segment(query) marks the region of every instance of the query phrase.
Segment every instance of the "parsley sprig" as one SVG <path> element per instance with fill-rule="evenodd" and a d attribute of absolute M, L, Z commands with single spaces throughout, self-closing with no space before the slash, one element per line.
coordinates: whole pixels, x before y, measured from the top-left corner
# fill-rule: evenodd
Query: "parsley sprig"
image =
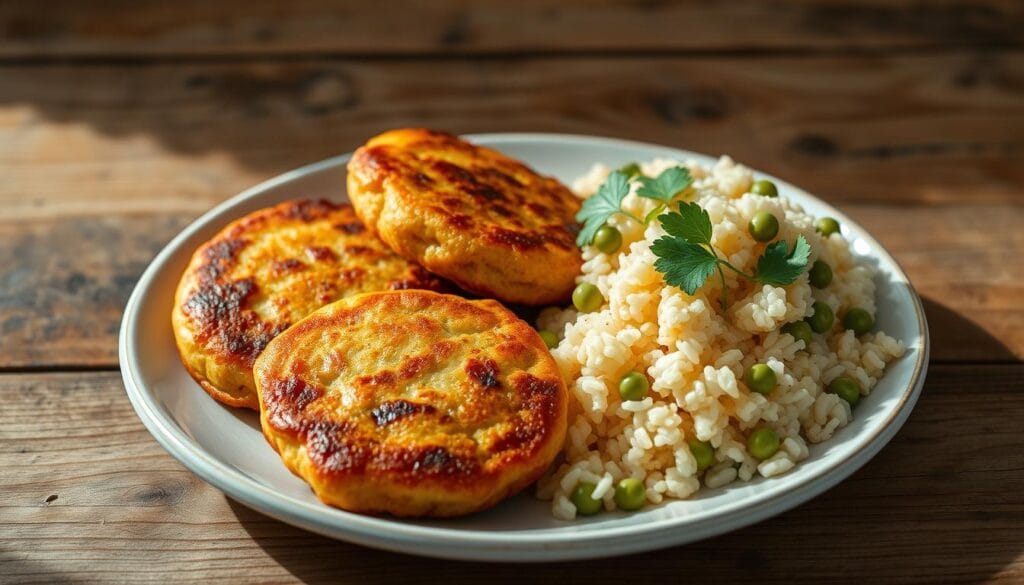
<path fill-rule="evenodd" d="M 637 191 L 638 196 L 661 202 L 645 218 L 645 224 L 649 223 L 653 218 L 661 214 L 672 202 L 677 195 L 687 189 L 694 182 L 687 168 L 683 167 L 674 167 L 664 170 L 657 178 L 640 177 L 641 186 Z"/>
<path fill-rule="evenodd" d="M 613 171 L 601 186 L 592 196 L 585 200 L 575 218 L 582 226 L 575 243 L 581 247 L 592 243 L 598 230 L 615 214 L 621 214 L 643 225 L 649 224 L 652 219 L 665 211 L 677 196 L 688 188 L 693 182 L 688 170 L 683 167 L 671 167 L 654 178 L 641 176 L 637 179 L 641 184 L 637 191 L 638 196 L 658 201 L 658 205 L 643 219 L 621 209 L 622 202 L 630 192 L 630 175 L 620 171 Z"/>
<path fill-rule="evenodd" d="M 711 243 L 712 225 L 708 212 L 695 203 L 680 203 L 678 212 L 672 211 L 658 217 L 667 234 L 652 243 L 651 250 L 658 258 L 655 263 L 655 268 L 664 275 L 666 283 L 680 288 L 692 296 L 703 285 L 709 276 L 717 271 L 722 282 L 722 308 L 728 307 L 728 295 L 723 268 L 727 268 L 750 281 L 779 286 L 791 284 L 805 271 L 811 248 L 802 234 L 798 236 L 791 251 L 784 239 L 769 244 L 757 262 L 755 274 L 748 274 L 720 257 Z"/>

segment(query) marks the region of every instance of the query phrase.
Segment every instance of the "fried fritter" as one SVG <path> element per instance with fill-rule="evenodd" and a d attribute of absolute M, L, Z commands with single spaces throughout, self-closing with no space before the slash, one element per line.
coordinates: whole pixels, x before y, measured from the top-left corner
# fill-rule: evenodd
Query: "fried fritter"
<path fill-rule="evenodd" d="M 348 165 L 348 194 L 361 219 L 399 254 L 477 294 L 512 303 L 535 305 L 561 303 L 570 295 L 581 266 L 581 256 L 574 242 L 579 226 L 573 219 L 581 204 L 570 190 L 553 178 L 541 176 L 522 163 L 489 148 L 477 146 L 449 134 L 421 129 L 405 129 L 389 131 L 370 140 L 355 152 Z"/>
<path fill-rule="evenodd" d="M 172 313 L 172 325 L 183 364 L 200 385 L 214 398 L 229 405 L 258 408 L 252 373 L 254 360 L 272 338 L 316 309 L 351 294 L 380 290 L 414 288 L 443 289 L 443 282 L 415 264 L 399 257 L 360 223 L 351 206 L 334 204 L 326 201 L 296 200 L 261 210 L 232 223 L 196 251 L 179 284 Z"/>
<path fill-rule="evenodd" d="M 453 295 L 411 290 L 354 295 L 318 310 L 274 339 L 255 363 L 262 431 L 289 469 L 308 482 L 321 501 L 350 511 L 408 516 L 454 516 L 485 509 L 526 487 L 540 476 L 560 450 L 566 431 L 567 391 L 552 356 L 535 330 L 493 300 L 470 301 Z"/>

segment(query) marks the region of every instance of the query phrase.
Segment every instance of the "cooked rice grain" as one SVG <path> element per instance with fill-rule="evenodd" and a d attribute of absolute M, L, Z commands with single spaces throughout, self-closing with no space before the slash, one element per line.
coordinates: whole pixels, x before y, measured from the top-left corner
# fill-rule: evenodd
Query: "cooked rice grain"
<path fill-rule="evenodd" d="M 582 251 L 584 262 L 579 282 L 594 283 L 607 301 L 600 311 L 581 315 L 572 309 L 549 308 L 541 312 L 537 326 L 559 333 L 561 343 L 552 351 L 573 397 L 563 462 L 538 483 L 538 498 L 551 499 L 554 516 L 570 520 L 577 514 L 569 496 L 580 481 L 594 482 L 606 509 L 615 509 L 613 485 L 629 476 L 643 481 L 649 503 L 690 496 L 703 486 L 714 488 L 759 475 L 770 477 L 785 473 L 808 456 L 807 444 L 826 440 L 853 418 L 848 403 L 824 389 L 837 376 L 850 376 L 860 383 L 864 396 L 874 387 L 888 362 L 904 354 L 903 343 L 879 331 L 858 337 L 838 324 L 824 335 L 815 335 L 809 347 L 779 329 L 785 324 L 809 316 L 813 302 L 824 301 L 839 315 L 854 305 L 875 314 L 873 270 L 858 263 L 840 233 L 825 238 L 814 231 L 814 218 L 786 198 L 766 198 L 749 193 L 752 172 L 724 156 L 710 168 L 693 161 L 656 160 L 640 165 L 646 175 L 655 176 L 668 167 L 683 164 L 693 176 L 692 199 L 706 209 L 713 223 L 713 245 L 730 262 L 750 273 L 765 245 L 754 241 L 745 228 L 756 211 L 769 211 L 781 220 L 777 238 L 792 243 L 801 233 L 812 246 L 811 262 L 821 258 L 833 268 L 833 282 L 823 290 L 810 287 L 806 273 L 789 286 L 754 286 L 726 270 L 730 307 L 720 310 L 721 282 L 714 276 L 693 296 L 666 284 L 655 268 L 651 244 L 665 233 L 657 220 L 645 227 L 619 214 L 608 221 L 623 234 L 622 250 L 607 255 L 588 245 Z M 776 454 L 761 462 L 747 452 L 746 436 L 759 425 L 776 430 L 782 445 Z M 766 363 L 775 373 L 779 384 L 769 397 L 747 390 L 741 379 L 746 369 L 756 362 Z M 630 370 L 644 371 L 652 382 L 648 396 L 641 401 L 621 402 L 617 388 L 619 379 Z M 604 165 L 597 165 L 573 184 L 581 198 L 593 194 L 610 172 Z M 715 464 L 701 473 L 686 441 L 692 439 L 709 442 L 715 449 Z M 636 181 L 622 208 L 643 218 L 657 202 L 635 196 Z"/>

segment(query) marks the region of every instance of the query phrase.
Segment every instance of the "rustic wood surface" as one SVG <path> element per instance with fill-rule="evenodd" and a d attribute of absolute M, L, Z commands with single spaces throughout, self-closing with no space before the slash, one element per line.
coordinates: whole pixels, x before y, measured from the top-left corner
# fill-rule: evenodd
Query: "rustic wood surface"
<path fill-rule="evenodd" d="M 317 53 L 380 55 L 413 53 L 419 55 L 479 53 L 684 50 L 794 50 L 811 49 L 944 48 L 959 46 L 1019 47 L 1024 41 L 1024 6 L 1014 0 L 965 1 L 961 0 L 779 0 L 771 3 L 746 0 L 719 0 L 691 2 L 589 0 L 570 2 L 535 0 L 439 0 L 418 3 L 399 0 L 377 0 L 371 6 L 320 0 L 291 0 L 287 3 L 262 0 L 210 2 L 206 0 L 153 1 L 94 0 L 86 11 L 78 0 L 50 0 L 42 11 L 38 2 L 11 0 L 0 4 L 0 30 L 5 34 L 0 56 L 36 59 L 43 57 L 125 57 L 179 55 L 287 55 Z"/>
<path fill-rule="evenodd" d="M 1016 1 L 815 0 L 676 2 L 436 1 L 422 7 L 382 0 L 369 11 L 323 1 L 125 2 L 20 2 L 0 2 L 0 313 L 0 572 L 0 583 L 156 582 L 437 582 L 521 581 L 564 582 L 583 580 L 863 583 L 1024 583 L 1024 454 L 1019 421 L 1024 413 L 1024 283 L 1024 4 Z M 180 228 L 221 200 L 282 171 L 350 150 L 375 132 L 401 125 L 424 125 L 460 132 L 537 131 L 611 135 L 732 156 L 754 167 L 781 176 L 836 204 L 875 234 L 902 264 L 924 299 L 933 341 L 931 369 L 921 401 L 905 428 L 874 461 L 826 495 L 772 520 L 712 540 L 628 558 L 529 567 L 441 562 L 372 551 L 315 536 L 254 513 L 203 483 L 163 452 L 141 425 L 124 396 L 117 369 L 116 334 L 124 302 L 148 261 Z"/>

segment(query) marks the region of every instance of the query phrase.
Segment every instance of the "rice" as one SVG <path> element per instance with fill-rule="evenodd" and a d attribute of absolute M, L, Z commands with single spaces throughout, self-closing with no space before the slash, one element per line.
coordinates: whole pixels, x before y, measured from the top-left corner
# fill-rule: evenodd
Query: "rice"
<path fill-rule="evenodd" d="M 719 305 L 722 289 L 716 274 L 692 296 L 664 282 L 649 246 L 665 233 L 656 219 L 646 226 L 619 214 L 608 221 L 623 234 L 622 249 L 608 255 L 591 246 L 584 247 L 582 275 L 576 280 L 596 285 L 607 302 L 599 311 L 579 315 L 574 309 L 547 308 L 539 316 L 537 326 L 559 333 L 559 343 L 552 351 L 571 394 L 570 421 L 561 463 L 538 483 L 538 497 L 552 500 L 553 515 L 568 520 L 577 514 L 570 495 L 580 482 L 590 482 L 607 510 L 615 509 L 613 485 L 628 476 L 643 481 L 649 503 L 689 497 L 703 486 L 717 488 L 738 480 L 783 475 L 808 456 L 807 444 L 825 441 L 852 419 L 850 404 L 824 389 L 835 377 L 848 376 L 858 381 L 865 396 L 871 392 L 889 362 L 905 353 L 903 343 L 877 330 L 858 337 L 841 327 L 839 316 L 855 305 L 875 315 L 873 270 L 856 262 L 841 234 L 823 237 L 814 230 L 814 219 L 789 200 L 751 194 L 752 172 L 724 156 L 709 168 L 693 161 L 659 159 L 640 165 L 644 174 L 651 177 L 672 166 L 685 165 L 694 179 L 691 198 L 707 211 L 713 223 L 713 245 L 726 260 L 750 274 L 765 245 L 752 240 L 746 226 L 757 211 L 769 211 L 780 220 L 778 238 L 793 243 L 802 234 L 812 248 L 810 263 L 820 258 L 831 266 L 834 280 L 824 289 L 811 288 L 806 273 L 788 286 L 753 285 L 730 271 L 724 272 L 730 303 L 724 312 Z M 809 346 L 780 330 L 783 325 L 810 315 L 815 301 L 827 302 L 837 316 L 836 323 L 825 335 L 815 335 Z M 762 462 L 747 452 L 747 435 L 757 427 L 769 427 L 780 437 L 780 450 Z M 621 376 L 632 370 L 646 373 L 652 385 L 645 399 L 622 402 L 616 389 Z M 754 363 L 766 363 L 776 375 L 777 387 L 767 396 L 746 389 L 742 374 Z M 572 185 L 581 198 L 594 193 L 610 172 L 601 164 Z M 687 442 L 695 438 L 713 446 L 715 462 L 701 472 Z M 645 217 L 658 203 L 636 196 L 636 180 L 622 208 L 638 217 Z"/>

